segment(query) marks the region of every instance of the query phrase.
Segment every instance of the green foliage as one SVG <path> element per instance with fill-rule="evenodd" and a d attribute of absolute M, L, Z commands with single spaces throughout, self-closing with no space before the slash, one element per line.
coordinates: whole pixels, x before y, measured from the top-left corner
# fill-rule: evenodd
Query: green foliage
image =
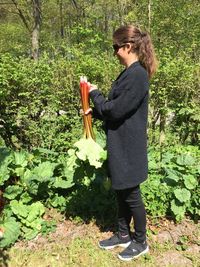
<path fill-rule="evenodd" d="M 53 61 L 48 55 L 44 55 L 37 64 L 28 59 L 22 58 L 18 59 L 6 54 L 0 57 L 0 102 L 1 106 L 0 115 L 0 135 L 7 146 L 18 148 L 27 148 L 30 150 L 34 147 L 40 147 L 52 149 L 58 151 L 66 151 L 82 134 L 82 123 L 79 115 L 80 103 L 79 87 L 78 82 L 81 75 L 87 75 L 90 81 L 99 85 L 100 88 L 105 94 L 111 85 L 111 80 L 115 78 L 120 69 L 108 53 L 102 52 L 98 54 L 94 51 L 92 53 L 87 50 L 82 51 L 79 46 L 71 48 L 66 47 L 64 51 L 72 56 L 64 58 L 59 57 Z M 159 124 L 158 119 L 162 120 L 163 126 L 160 128 L 167 133 L 173 131 L 181 142 L 190 142 L 195 145 L 199 139 L 199 106 L 198 87 L 199 81 L 197 77 L 199 70 L 199 65 L 194 63 L 185 55 L 174 58 L 171 54 L 170 50 L 165 48 L 159 51 L 162 56 L 157 74 L 152 81 L 150 105 L 149 128 L 150 141 L 155 142 L 157 132 L 155 127 Z"/>
<path fill-rule="evenodd" d="M 66 201 L 67 199 L 66 208 L 66 214 L 67 218 L 72 219 L 77 222 L 84 222 L 89 223 L 91 220 L 96 222 L 99 227 L 107 229 L 109 227 L 113 226 L 116 220 L 116 215 L 117 217 L 116 210 L 117 212 L 116 200 L 115 195 L 113 190 L 107 190 L 102 182 L 105 177 L 103 173 L 99 173 L 96 179 L 89 184 L 91 185 L 83 184 L 77 185 L 76 189 L 69 195 L 67 196 Z"/>
<path fill-rule="evenodd" d="M 107 156 L 106 153 L 102 148 L 101 146 L 96 143 L 93 139 L 89 138 L 90 139 L 82 139 L 75 143 L 74 146 L 78 148 L 78 150 L 76 153 L 77 157 L 81 160 L 84 161 L 88 160 L 90 165 L 96 167 L 94 168 L 99 168 L 102 166 L 103 160 L 104 162 Z"/>
<path fill-rule="evenodd" d="M 0 143 L 9 148 L 0 148 L 0 184 L 5 202 L 1 224 L 5 232 L 0 247 L 7 247 L 20 237 L 31 239 L 40 232 L 46 233 L 54 228 L 54 224 L 43 219 L 44 208 L 55 208 L 75 218 L 84 219 L 96 217 L 101 220 L 115 216 L 114 194 L 110 189 L 110 181 L 107 176 L 104 146 L 104 142 L 97 141 L 101 147 L 90 140 L 79 140 L 82 135 L 82 122 L 79 113 L 80 106 L 79 85 L 79 77 L 84 74 L 106 94 L 121 68 L 113 59 L 112 42 L 112 31 L 122 23 L 135 23 L 150 31 L 159 60 L 159 70 L 151 82 L 149 118 L 149 179 L 141 186 L 148 214 L 155 216 L 169 215 L 179 221 L 188 214 L 194 218 L 199 216 L 199 194 L 200 157 L 198 152 L 200 116 L 199 101 L 200 68 L 199 61 L 199 5 L 196 0 L 182 1 L 168 1 L 161 6 L 160 1 L 133 3 L 133 1 L 118 1 L 114 6 L 112 1 L 83 1 L 67 3 L 53 0 L 42 2 L 43 22 L 40 37 L 40 59 L 36 62 L 29 58 L 31 48 L 30 33 L 18 16 L 13 15 L 18 11 L 14 5 L 1 5 L 0 28 Z M 31 29 L 33 9 L 24 1 L 19 0 L 18 5 Z M 94 121 L 97 137 L 100 131 L 101 124 Z M 186 144 L 180 147 L 177 143 Z M 162 147 L 157 147 L 158 142 Z"/>
<path fill-rule="evenodd" d="M 163 180 L 163 176 L 161 172 L 159 159 L 160 155 L 159 150 L 153 147 L 150 147 L 148 152 L 149 170 L 149 176 L 147 180 L 141 185 L 142 194 L 144 199 L 145 206 L 148 214 L 152 216 L 164 216 L 168 214 L 169 208 L 169 199 L 171 198 L 171 194 L 170 189 L 167 185 Z"/>
<path fill-rule="evenodd" d="M 5 148 L 0 148 L 0 186 L 2 186 L 6 180 L 7 181 L 9 178 L 9 171 L 8 166 L 12 160 L 12 157 L 9 149 Z"/>
<path fill-rule="evenodd" d="M 3 212 L 0 227 L 6 230 L 5 236 L 2 240 L 1 246 L 6 247 L 15 242 L 19 236 L 28 239 L 35 237 L 39 233 L 46 233 L 54 229 L 55 224 L 43 219 L 45 208 L 56 208 L 62 212 L 66 212 L 66 216 L 81 220 L 87 221 L 95 217 L 98 222 L 105 226 L 113 221 L 116 215 L 115 196 L 110 188 L 110 181 L 107 176 L 106 163 L 106 154 L 102 146 L 92 140 L 81 139 L 70 148 L 67 153 L 63 153 L 59 154 L 45 149 L 37 149 L 30 153 L 23 151 L 14 152 L 7 149 L 2 149 L 0 166 L 6 165 L 8 172 L 8 179 L 2 181 L 3 196 L 6 202 Z M 178 146 L 168 147 L 162 151 L 162 157 L 160 157 L 160 151 L 154 147 L 150 147 L 149 152 L 149 178 L 142 186 L 142 192 L 148 214 L 152 216 L 162 216 L 169 215 L 174 217 L 177 221 L 182 220 L 184 216 L 189 215 L 194 218 L 199 216 L 199 190 L 198 186 L 200 171 L 199 162 L 200 156 L 199 151 L 196 147 L 190 146 Z M 20 228 L 11 240 L 10 227 L 11 223 Z M 113 215 L 110 216 L 111 209 Z M 105 222 L 104 218 L 108 218 Z"/>
<path fill-rule="evenodd" d="M 199 63 L 192 63 L 192 61 L 188 54 L 182 54 L 175 57 L 172 53 L 170 48 L 165 47 L 159 50 L 160 58 L 159 67 L 157 72 L 151 83 L 151 95 L 149 119 L 150 133 L 150 137 L 153 143 L 161 141 L 164 143 L 164 140 L 158 140 L 157 133 L 155 130 L 157 125 L 159 125 L 159 131 L 163 133 L 166 137 L 166 133 L 172 131 L 173 137 L 176 132 L 178 141 L 182 143 L 189 142 L 193 144 L 197 144 L 199 139 L 199 121 L 200 117 L 196 114 L 199 114 L 199 81 L 197 75 L 199 71 Z M 171 144 L 172 140 L 168 139 L 169 144 Z"/>
<path fill-rule="evenodd" d="M 142 186 L 142 190 L 148 213 L 154 216 L 158 216 L 169 215 L 174 217 L 178 221 L 182 220 L 186 214 L 190 214 L 194 218 L 198 218 L 200 203 L 198 198 L 199 190 L 198 186 L 200 174 L 199 171 L 200 154 L 197 147 L 189 146 L 184 147 L 184 146 L 177 145 L 173 147 L 166 147 L 162 153 L 162 158 L 160 162 L 160 152 L 152 148 L 149 149 L 149 178 Z"/>
<path fill-rule="evenodd" d="M 40 232 L 42 225 L 42 223 L 45 221 L 40 217 L 44 214 L 45 210 L 44 205 L 40 202 L 39 201 L 31 204 L 32 205 L 26 205 L 21 202 L 22 201 L 13 200 L 10 202 L 10 206 L 13 213 L 21 224 L 21 228 L 22 234 L 21 232 L 22 237 L 26 238 L 27 239 L 32 239 Z"/>
<path fill-rule="evenodd" d="M 10 185 L 7 187 L 6 188 L 4 192 L 4 197 L 10 200 L 13 200 L 14 199 L 23 192 L 23 188 L 18 185 Z"/>
<path fill-rule="evenodd" d="M 100 53 L 98 62 L 96 54 L 85 55 L 85 53 L 75 48 L 71 48 L 67 51 L 73 56 L 72 59 L 66 59 L 61 57 L 53 60 L 46 55 L 37 63 L 32 62 L 32 60 L 23 58 L 14 58 L 7 54 L 1 56 L 0 61 L 0 103 L 1 107 L 0 114 L 0 124 L 3 124 L 0 128 L 0 135 L 3 139 L 8 147 L 32 149 L 35 147 L 41 147 L 59 151 L 67 151 L 68 147 L 81 137 L 83 131 L 81 118 L 79 115 L 80 104 L 79 85 L 79 77 L 84 74 L 91 80 L 101 84 L 101 88 L 105 91 L 110 86 L 112 77 L 110 74 L 117 70 L 116 66 L 106 53 Z"/>
<path fill-rule="evenodd" d="M 24 28 L 23 25 L 22 25 L 18 23 L 11 23 L 13 24 L 3 23 L 1 21 L 0 42 L 0 53 L 11 52 L 14 56 L 15 54 L 19 55 L 24 54 L 25 50 L 29 48 L 29 43 L 28 36 L 26 36 L 26 33 Z M 15 44 L 14 46 L 13 44 L 13 40 Z"/>
<path fill-rule="evenodd" d="M 11 218 L 7 218 L 5 221 L 1 222 L 0 220 L 0 226 L 2 227 L 3 231 L 3 237 L 0 241 L 0 248 L 2 248 L 7 247 L 16 242 L 20 235 L 20 223 L 16 221 L 17 220 L 13 217 L 9 217 Z"/>
<path fill-rule="evenodd" d="M 181 220 L 184 216 L 186 212 L 190 213 L 194 216 L 199 216 L 199 209 L 200 203 L 195 201 L 198 194 L 198 186 L 200 174 L 199 171 L 199 164 L 200 156 L 198 148 L 190 146 L 188 146 L 185 150 L 181 147 L 177 146 L 172 150 L 174 154 L 170 154 L 170 152 L 163 156 L 163 161 L 162 166 L 165 172 L 165 181 L 173 191 L 173 196 L 176 198 L 171 201 L 171 208 L 173 213 L 177 220 Z"/>
<path fill-rule="evenodd" d="M 68 152 L 60 155 L 51 151 L 42 149 L 37 149 L 31 153 L 23 151 L 10 151 L 5 149 L 1 149 L 2 152 L 1 157 L 0 166 L 7 168 L 7 178 L 1 180 L 3 188 L 3 197 L 7 201 L 3 211 L 2 220 L 0 227 L 5 228 L 5 239 L 3 236 L 1 246 L 6 247 L 14 242 L 18 239 L 19 235 L 26 239 L 33 239 L 39 232 L 48 233 L 48 228 L 52 229 L 53 225 L 43 219 L 45 211 L 45 206 L 51 208 L 56 208 L 63 212 L 65 211 L 67 201 L 65 196 L 68 190 L 78 183 L 88 187 L 97 175 L 104 174 L 103 170 L 99 170 L 106 158 L 106 154 L 103 148 L 92 140 L 82 139 L 76 143 Z M 20 230 L 11 238 L 10 227 L 11 224 L 15 224 L 14 230 L 18 226 Z"/>

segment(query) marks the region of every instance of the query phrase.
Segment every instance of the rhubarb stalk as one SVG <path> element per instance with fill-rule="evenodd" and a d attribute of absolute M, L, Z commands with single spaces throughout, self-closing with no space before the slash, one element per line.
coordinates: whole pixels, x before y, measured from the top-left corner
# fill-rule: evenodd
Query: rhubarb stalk
<path fill-rule="evenodd" d="M 84 133 L 84 137 L 86 138 L 90 138 L 95 139 L 95 138 L 92 126 L 92 118 L 91 113 L 87 114 L 87 115 L 85 114 L 88 109 L 90 108 L 89 103 L 89 89 L 90 87 L 87 82 L 87 78 L 85 77 L 81 77 L 80 80 L 80 88 L 81 102 L 83 111 L 83 115 Z"/>

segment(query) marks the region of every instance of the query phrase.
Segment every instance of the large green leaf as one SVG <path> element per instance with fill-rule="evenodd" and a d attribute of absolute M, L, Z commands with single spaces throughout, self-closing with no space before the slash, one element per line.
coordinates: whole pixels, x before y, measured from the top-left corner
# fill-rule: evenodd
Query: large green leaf
<path fill-rule="evenodd" d="M 165 168 L 167 175 L 168 178 L 175 181 L 176 182 L 178 182 L 180 178 L 180 173 L 179 172 L 169 168 Z"/>
<path fill-rule="evenodd" d="M 30 180 L 27 184 L 27 189 L 29 194 L 34 195 L 36 196 L 38 193 L 39 185 L 38 181 L 32 180 Z"/>
<path fill-rule="evenodd" d="M 3 230 L 4 231 L 3 236 L 3 237 L 0 241 L 0 248 L 5 248 L 16 242 L 20 234 L 20 223 L 16 222 L 15 218 L 11 217 L 2 223 L 0 226 Z"/>
<path fill-rule="evenodd" d="M 184 183 L 187 189 L 191 190 L 195 188 L 196 188 L 196 187 L 198 184 L 197 179 L 192 175 L 183 175 Z"/>
<path fill-rule="evenodd" d="M 190 191 L 184 188 L 180 189 L 175 189 L 174 192 L 176 198 L 182 203 L 187 202 L 189 200 L 190 200 L 191 195 Z"/>
<path fill-rule="evenodd" d="M 193 157 L 189 154 L 183 154 L 177 157 L 177 164 L 184 166 L 187 165 L 185 166 L 190 166 L 195 164 L 195 158 Z"/>
<path fill-rule="evenodd" d="M 51 161 L 48 161 L 40 163 L 37 167 L 35 167 L 33 171 L 34 177 L 34 179 L 39 181 L 41 182 L 45 182 L 51 180 L 52 180 L 53 174 L 54 174 L 54 170 L 57 164 L 53 163 L 49 162 Z"/>
<path fill-rule="evenodd" d="M 197 168 L 198 173 L 200 174 L 200 165 L 198 165 Z"/>
<path fill-rule="evenodd" d="M 8 148 L 4 147 L 0 147 L 0 166 L 3 164 L 7 163 L 7 166 L 12 160 L 12 153 Z"/>
<path fill-rule="evenodd" d="M 18 185 L 11 185 L 9 186 L 8 186 L 5 190 L 4 194 L 3 194 L 5 198 L 9 199 L 12 200 L 10 199 L 15 199 L 18 195 L 22 193 L 23 189 L 23 188 Z"/>
<path fill-rule="evenodd" d="M 15 167 L 15 172 L 18 177 L 22 177 L 24 173 L 25 169 L 24 167 L 17 167 L 16 169 Z"/>
<path fill-rule="evenodd" d="M 34 175 L 32 171 L 28 169 L 26 169 L 26 170 L 20 178 L 20 179 L 23 183 L 28 184 L 30 182 Z"/>
<path fill-rule="evenodd" d="M 63 168 L 62 173 L 63 177 L 66 177 L 69 182 L 71 182 L 69 181 L 73 182 L 74 172 L 75 174 L 76 169 L 74 166 L 73 170 L 70 165 L 68 168 L 68 161 L 66 167 Z M 78 165 L 76 166 L 77 168 L 78 166 Z"/>
<path fill-rule="evenodd" d="M 38 217 L 31 222 L 28 222 L 30 221 L 24 219 L 24 220 L 21 221 L 24 225 L 25 226 L 28 228 L 37 229 L 35 230 L 40 231 L 42 227 L 42 224 L 44 220 L 40 217 Z"/>
<path fill-rule="evenodd" d="M 26 192 L 22 193 L 20 197 L 20 201 L 25 204 L 26 204 L 32 201 L 32 197 L 27 193 L 29 192 Z"/>
<path fill-rule="evenodd" d="M 12 155 L 10 151 L 6 148 L 0 148 L 0 186 L 4 185 L 4 182 L 8 180 L 10 177 L 10 172 L 9 165 L 12 161 Z"/>
<path fill-rule="evenodd" d="M 55 182 L 53 184 L 54 187 L 57 188 L 65 188 L 63 189 L 71 188 L 74 184 L 73 180 L 69 179 L 65 180 L 60 177 L 56 177 L 55 180 Z"/>
<path fill-rule="evenodd" d="M 23 227 L 24 232 L 23 236 L 26 240 L 30 240 L 34 238 L 38 235 L 39 231 L 38 229 L 29 228 Z"/>
<path fill-rule="evenodd" d="M 172 153 L 168 152 L 167 151 L 164 155 L 163 153 L 162 160 L 162 162 L 165 166 L 166 163 L 170 163 L 174 156 Z"/>
<path fill-rule="evenodd" d="M 49 201 L 51 205 L 51 206 L 56 207 L 62 207 L 64 206 L 65 208 L 66 204 L 66 199 L 62 196 L 60 196 L 56 193 L 52 199 L 49 199 Z"/>
<path fill-rule="evenodd" d="M 11 208 L 14 214 L 18 217 L 26 218 L 28 214 L 29 211 L 27 207 L 29 206 L 22 204 L 24 203 L 19 202 L 16 200 L 12 200 L 10 203 Z"/>
<path fill-rule="evenodd" d="M 28 156 L 27 153 L 23 152 L 25 151 L 21 151 L 19 152 L 14 152 L 14 161 L 15 165 L 22 167 L 26 167 L 28 163 L 28 158 L 27 160 Z"/>
<path fill-rule="evenodd" d="M 102 150 L 104 149 L 92 139 L 90 138 L 86 139 L 82 138 L 84 139 L 81 139 L 73 145 L 78 148 L 78 151 L 76 153 L 77 157 L 81 160 L 85 161 L 88 160 L 90 164 L 91 165 L 96 167 L 94 168 L 99 168 L 102 166 L 103 162 L 106 158 L 106 151 Z"/>
<path fill-rule="evenodd" d="M 10 172 L 7 165 L 1 165 L 0 168 L 0 186 L 4 185 L 5 181 L 7 181 L 10 177 Z"/>
<path fill-rule="evenodd" d="M 107 177 L 106 176 L 103 180 L 103 185 L 106 191 L 109 191 L 111 187 L 111 179 Z"/>
<path fill-rule="evenodd" d="M 67 168 L 64 168 L 64 171 L 66 175 L 64 176 L 68 177 L 68 173 L 67 175 L 68 170 L 73 171 L 74 173 L 74 169 L 78 166 L 77 157 L 75 149 L 69 149 L 68 151 L 68 155 L 69 155 L 67 159 Z"/>
<path fill-rule="evenodd" d="M 44 214 L 45 210 L 44 206 L 41 202 L 37 201 L 39 202 L 34 203 L 29 206 L 29 212 L 27 217 L 26 220 L 30 223 L 37 219 L 37 218 L 42 216 Z"/>
<path fill-rule="evenodd" d="M 175 216 L 177 220 L 181 220 L 184 216 L 186 209 L 186 207 L 182 205 L 175 200 L 173 199 L 171 202 L 171 209 Z"/>
<path fill-rule="evenodd" d="M 158 164 L 155 159 L 149 159 L 149 163 L 148 164 L 149 170 L 157 170 L 158 168 Z"/>
<path fill-rule="evenodd" d="M 74 174 L 77 169 L 79 166 L 80 160 L 77 158 L 75 149 L 69 149 L 68 151 L 68 155 L 66 164 L 66 166 L 64 162 L 64 168 L 62 170 L 62 175 L 67 178 L 68 181 L 72 183 L 72 182 L 74 179 Z"/>

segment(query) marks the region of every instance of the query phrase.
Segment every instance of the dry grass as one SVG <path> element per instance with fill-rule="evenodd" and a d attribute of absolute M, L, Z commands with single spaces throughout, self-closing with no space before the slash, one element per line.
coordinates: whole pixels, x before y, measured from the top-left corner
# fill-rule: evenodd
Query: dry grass
<path fill-rule="evenodd" d="M 169 267 L 200 266 L 198 235 L 199 227 L 191 222 L 185 222 L 180 225 L 165 225 L 161 225 L 153 230 L 157 232 L 155 236 L 152 231 L 149 234 L 150 253 L 134 261 L 125 263 L 118 260 L 117 255 L 120 249 L 115 249 L 111 251 L 106 251 L 99 249 L 97 244 L 98 240 L 109 237 L 112 233 L 110 232 L 101 232 L 95 223 L 77 225 L 70 221 L 63 221 L 58 226 L 57 230 L 46 237 L 41 236 L 32 241 L 26 242 L 22 241 L 17 243 L 16 245 L 6 252 L 4 252 L 4 260 L 2 259 L 1 267 L 58 267 L 66 267 L 70 266 L 77 267 L 121 267 L 119 266 L 128 267 L 128 266 L 135 267 L 156 267 L 165 266 Z M 174 244 L 173 240 L 165 240 L 166 236 L 162 235 L 167 228 L 173 234 L 179 234 L 187 236 L 184 246 L 185 250 L 177 251 L 178 241 Z M 179 243 L 179 249 L 181 249 L 181 245 Z"/>

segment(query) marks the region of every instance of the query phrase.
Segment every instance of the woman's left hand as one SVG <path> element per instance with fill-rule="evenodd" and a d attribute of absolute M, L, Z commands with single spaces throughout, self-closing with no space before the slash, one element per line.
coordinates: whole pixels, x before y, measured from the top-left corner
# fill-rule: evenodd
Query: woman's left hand
<path fill-rule="evenodd" d="M 88 81 L 89 91 L 89 92 L 93 92 L 91 91 L 98 89 L 97 86 L 97 85 L 92 84 L 89 82 Z"/>

